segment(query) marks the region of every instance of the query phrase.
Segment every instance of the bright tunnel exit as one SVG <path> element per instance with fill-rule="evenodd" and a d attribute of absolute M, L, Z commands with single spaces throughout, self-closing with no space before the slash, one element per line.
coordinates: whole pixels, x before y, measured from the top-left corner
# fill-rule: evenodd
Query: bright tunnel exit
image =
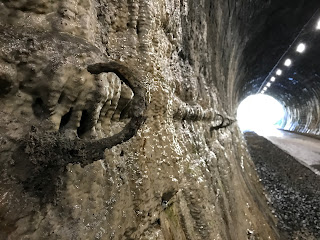
<path fill-rule="evenodd" d="M 253 131 L 258 132 L 270 130 L 274 129 L 277 127 L 281 126 L 283 120 L 285 116 L 285 112 L 284 108 L 281 103 L 272 97 L 264 94 L 255 94 L 257 95 L 252 95 L 243 100 L 240 104 L 237 111 L 237 118 L 239 126 L 242 131 Z"/>

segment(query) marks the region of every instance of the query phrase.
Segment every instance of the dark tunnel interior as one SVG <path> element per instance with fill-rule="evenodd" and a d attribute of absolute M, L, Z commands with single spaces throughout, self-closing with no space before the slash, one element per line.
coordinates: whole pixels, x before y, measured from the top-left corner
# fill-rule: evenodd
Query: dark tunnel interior
<path fill-rule="evenodd" d="M 320 20 L 319 2 L 315 1 L 281 1 L 270 4 L 270 7 L 257 17 L 257 23 L 254 28 L 249 30 L 253 36 L 247 43 L 244 49 L 242 65 L 246 74 L 237 82 L 236 89 L 236 99 L 238 103 L 250 95 L 263 92 L 279 101 L 284 107 L 286 111 L 285 117 L 282 123 L 281 128 L 292 131 L 314 134 L 319 134 L 319 128 L 320 120 L 319 116 L 320 110 L 319 102 L 320 84 L 319 85 L 320 49 L 318 43 L 320 39 L 320 29 L 318 29 L 318 23 Z M 297 52 L 297 46 L 301 43 L 305 44 L 306 48 L 302 53 Z M 289 67 L 284 65 L 286 59 L 290 59 L 292 63 Z M 281 77 L 275 73 L 278 69 L 282 70 Z M 275 77 L 276 81 L 270 81 L 272 77 Z M 265 87 L 269 81 L 271 86 Z"/>

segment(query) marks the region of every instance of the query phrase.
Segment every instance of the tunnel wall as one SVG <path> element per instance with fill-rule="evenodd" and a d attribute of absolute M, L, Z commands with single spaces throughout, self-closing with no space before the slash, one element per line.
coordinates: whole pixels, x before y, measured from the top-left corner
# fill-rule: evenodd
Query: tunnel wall
<path fill-rule="evenodd" d="M 0 238 L 5 239 L 233 239 L 279 239 L 278 234 L 274 227 L 275 220 L 268 209 L 265 197 L 237 125 L 232 123 L 237 79 L 245 76 L 243 54 L 259 15 L 271 4 L 264 1 L 144 1 L 83 0 L 53 1 L 17 1 L 0 2 L 0 57 L 1 83 L 0 122 L 1 137 L 0 212 Z"/>
<path fill-rule="evenodd" d="M 279 2 L 271 1 L 271 4 L 260 14 L 259 19 L 261 24 L 255 24 L 252 30 L 257 34 L 250 35 L 248 43 L 245 47 L 241 61 L 240 68 L 243 69 L 242 74 L 236 78 L 235 85 L 235 98 L 238 103 L 247 96 L 258 93 L 265 85 L 269 81 L 271 76 L 275 76 L 277 79 L 265 93 L 275 98 L 283 105 L 286 110 L 287 115 L 284 120 L 283 129 L 292 131 L 319 135 L 319 87 L 318 83 L 319 49 L 316 44 L 319 40 L 319 32 L 315 28 L 320 17 L 319 10 L 320 4 L 316 1 L 283 1 Z M 296 48 L 299 42 L 304 42 L 307 46 L 306 52 L 302 54 L 296 53 Z M 284 61 L 287 57 L 293 60 L 293 65 L 288 69 L 283 66 Z M 275 75 L 275 71 L 279 68 L 284 71 L 281 77 Z"/>
<path fill-rule="evenodd" d="M 306 101 L 302 99 L 303 104 L 292 105 L 286 108 L 288 119 L 283 129 L 295 132 L 308 134 L 313 135 L 319 135 L 320 133 L 319 128 L 320 130 L 319 117 L 319 101 L 317 96 L 313 96 L 312 98 Z"/>

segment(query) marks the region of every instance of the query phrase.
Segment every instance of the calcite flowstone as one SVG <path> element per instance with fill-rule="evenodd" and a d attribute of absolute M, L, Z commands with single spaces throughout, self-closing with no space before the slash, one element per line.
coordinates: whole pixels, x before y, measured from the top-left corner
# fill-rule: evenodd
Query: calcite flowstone
<path fill-rule="evenodd" d="M 0 154 L 0 239 L 224 239 L 277 239 L 277 234 L 273 228 L 274 220 L 269 213 L 262 190 L 240 133 L 224 100 L 231 96 L 223 91 L 223 80 L 234 76 L 236 66 L 219 70 L 218 66 L 226 59 L 233 63 L 240 48 L 235 47 L 223 49 L 230 52 L 219 60 L 222 49 L 212 47 L 212 42 L 228 33 L 221 29 L 213 34 L 211 29 L 214 24 L 222 25 L 216 19 L 223 19 L 221 8 L 228 3 L 217 1 L 186 1 L 108 0 L 26 1 L 17 0 L 0 2 L 0 98 Z"/>

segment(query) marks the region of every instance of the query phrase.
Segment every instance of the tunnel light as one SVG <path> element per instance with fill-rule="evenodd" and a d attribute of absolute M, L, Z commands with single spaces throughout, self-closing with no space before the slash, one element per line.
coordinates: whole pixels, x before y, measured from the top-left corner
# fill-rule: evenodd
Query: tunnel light
<path fill-rule="evenodd" d="M 240 127 L 242 131 L 246 131 L 251 130 L 258 132 L 262 130 L 270 130 L 275 128 L 281 126 L 283 120 L 285 115 L 285 111 L 283 105 L 275 99 L 270 96 L 263 94 L 255 94 L 257 95 L 252 95 L 243 100 L 240 104 L 237 111 L 237 119 Z"/>
<path fill-rule="evenodd" d="M 277 79 L 275 77 L 271 77 L 270 81 L 271 79 L 271 82 L 273 82 Z"/>
<path fill-rule="evenodd" d="M 288 67 L 291 66 L 292 62 L 290 59 L 287 59 L 284 64 L 284 65 Z"/>
<path fill-rule="evenodd" d="M 265 87 L 264 86 L 263 91 L 266 91 L 267 89 L 267 87 Z"/>
<path fill-rule="evenodd" d="M 265 92 L 266 91 L 262 91 L 261 94 L 264 94 Z"/>
<path fill-rule="evenodd" d="M 276 72 L 276 75 L 280 76 L 282 74 L 282 70 L 278 69 Z"/>
<path fill-rule="evenodd" d="M 269 84 L 268 82 L 266 86 L 268 87 L 272 86 L 271 85 L 270 81 Z"/>
<path fill-rule="evenodd" d="M 296 51 L 300 53 L 303 53 L 305 51 L 306 47 L 307 46 L 303 43 L 300 43 L 297 48 Z"/>
<path fill-rule="evenodd" d="M 317 24 L 317 25 L 316 29 L 319 30 L 320 30 L 320 19 Z"/>

